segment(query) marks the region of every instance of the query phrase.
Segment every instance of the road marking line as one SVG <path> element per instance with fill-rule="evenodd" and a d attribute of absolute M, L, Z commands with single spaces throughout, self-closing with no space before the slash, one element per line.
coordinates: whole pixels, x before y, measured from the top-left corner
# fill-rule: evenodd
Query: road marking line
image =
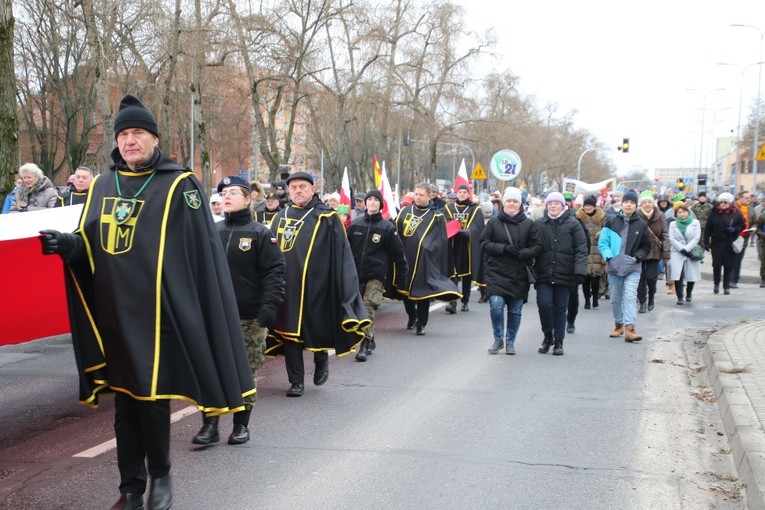
<path fill-rule="evenodd" d="M 72 457 L 79 458 L 93 458 L 116 448 L 116 439 L 110 439 L 110 440 L 73 455 Z M 195 406 L 188 406 L 170 415 L 170 422 L 174 423 L 192 414 L 199 412 Z"/>

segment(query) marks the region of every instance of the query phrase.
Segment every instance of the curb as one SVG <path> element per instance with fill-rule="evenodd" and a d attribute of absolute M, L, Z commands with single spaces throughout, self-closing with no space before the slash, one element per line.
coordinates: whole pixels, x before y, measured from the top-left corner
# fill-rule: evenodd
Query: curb
<path fill-rule="evenodd" d="M 725 338 L 734 334 L 739 325 L 724 328 L 709 336 L 704 355 L 710 382 L 717 400 L 725 431 L 728 436 L 734 461 L 739 478 L 745 485 L 749 509 L 765 509 L 765 434 L 740 379 L 734 374 L 724 372 L 734 366 L 724 343 Z"/>

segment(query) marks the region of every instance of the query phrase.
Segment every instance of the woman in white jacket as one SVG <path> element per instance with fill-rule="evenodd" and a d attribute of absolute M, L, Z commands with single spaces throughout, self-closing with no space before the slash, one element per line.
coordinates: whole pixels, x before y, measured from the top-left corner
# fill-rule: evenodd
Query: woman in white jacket
<path fill-rule="evenodd" d="M 670 247 L 670 279 L 675 282 L 675 290 L 677 297 L 677 305 L 683 305 L 683 282 L 687 283 L 685 301 L 690 302 L 692 298 L 692 292 L 695 282 L 701 279 L 700 261 L 693 261 L 689 256 L 691 250 L 699 244 L 701 237 L 701 229 L 699 221 L 693 217 L 684 202 L 678 201 L 674 205 L 675 220 L 670 223 L 669 231 Z"/>

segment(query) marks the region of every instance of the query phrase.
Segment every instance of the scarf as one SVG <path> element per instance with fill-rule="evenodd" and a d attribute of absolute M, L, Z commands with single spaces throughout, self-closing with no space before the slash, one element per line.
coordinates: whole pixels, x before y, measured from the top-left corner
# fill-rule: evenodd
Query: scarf
<path fill-rule="evenodd" d="M 675 222 L 684 238 L 685 236 L 686 230 L 689 224 L 690 225 L 694 218 L 690 214 L 684 219 L 675 218 Z"/>

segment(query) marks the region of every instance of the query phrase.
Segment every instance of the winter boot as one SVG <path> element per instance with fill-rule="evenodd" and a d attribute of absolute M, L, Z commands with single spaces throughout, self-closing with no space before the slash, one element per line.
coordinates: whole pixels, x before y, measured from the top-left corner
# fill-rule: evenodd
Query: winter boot
<path fill-rule="evenodd" d="M 563 345 L 563 339 L 559 338 L 554 341 L 553 355 L 563 355 L 564 353 L 562 343 Z"/>
<path fill-rule="evenodd" d="M 646 313 L 647 309 L 647 306 L 645 302 L 641 303 L 639 305 L 638 313 Z"/>
<path fill-rule="evenodd" d="M 689 282 L 687 283 L 686 292 L 686 302 L 691 302 L 692 298 L 692 293 L 694 286 L 694 282 Z"/>
<path fill-rule="evenodd" d="M 217 442 L 219 441 L 219 435 L 218 428 L 219 416 L 215 416 L 211 417 L 204 417 L 202 427 L 192 441 L 193 444 L 198 444 L 205 445 Z"/>
<path fill-rule="evenodd" d="M 482 287 L 479 287 L 480 296 L 478 300 L 478 303 L 485 303 L 489 300 L 488 299 L 486 288 L 485 286 L 480 286 Z"/>
<path fill-rule="evenodd" d="M 252 407 L 246 404 L 245 410 L 234 413 L 233 420 L 233 429 L 228 439 L 228 445 L 237 445 L 246 443 L 250 438 L 248 427 L 248 425 L 251 413 Z"/>
<path fill-rule="evenodd" d="M 625 342 L 634 342 L 642 340 L 642 336 L 635 332 L 635 325 L 630 325 L 626 327 L 625 334 Z"/>
<path fill-rule="evenodd" d="M 599 306 L 598 298 L 598 294 L 597 292 L 593 294 L 592 301 L 592 307 L 593 309 L 597 309 Z"/>
<path fill-rule="evenodd" d="M 504 347 L 504 343 L 503 340 L 497 340 L 495 339 L 493 344 L 492 345 L 488 350 L 489 354 L 495 355 Z"/>
<path fill-rule="evenodd" d="M 576 333 L 575 332 L 576 328 L 575 327 L 575 323 L 572 321 L 567 321 L 567 325 L 566 332 L 570 334 Z"/>
<path fill-rule="evenodd" d="M 675 286 L 675 291 L 677 298 L 677 305 L 682 305 L 684 304 L 683 297 L 683 293 L 684 289 L 682 284 L 676 283 Z"/>
<path fill-rule="evenodd" d="M 550 349 L 553 344 L 553 338 L 551 333 L 545 333 L 544 339 L 542 344 L 538 350 L 539 353 L 544 354 L 548 353 Z"/>
<path fill-rule="evenodd" d="M 368 337 L 368 346 L 367 344 L 368 351 L 368 355 L 371 355 L 374 350 L 376 349 L 376 345 L 374 337 L 370 337 L 369 339 Z"/>
<path fill-rule="evenodd" d="M 654 299 L 654 294 L 649 293 L 647 303 L 647 310 L 649 311 L 653 310 L 655 306 Z"/>
<path fill-rule="evenodd" d="M 446 306 L 445 311 L 449 314 L 456 314 L 456 302 L 452 301 L 454 302 L 451 302 Z"/>
<path fill-rule="evenodd" d="M 514 355 L 517 353 L 516 352 L 514 348 L 514 344 L 509 342 L 506 342 L 506 354 L 509 355 Z"/>
<path fill-rule="evenodd" d="M 622 323 L 616 322 L 615 325 L 615 329 L 610 333 L 609 337 L 614 338 L 621 337 L 624 333 L 624 324 Z"/>
<path fill-rule="evenodd" d="M 591 309 L 590 299 L 588 298 L 586 298 L 584 304 L 584 309 Z"/>
<path fill-rule="evenodd" d="M 355 357 L 356 361 L 363 362 L 367 361 L 367 358 L 370 353 L 368 349 L 369 340 L 365 337 L 359 345 L 359 349 Z"/>
<path fill-rule="evenodd" d="M 667 292 L 665 292 L 669 295 L 675 293 L 675 285 L 674 281 L 670 281 L 667 285 Z"/>

